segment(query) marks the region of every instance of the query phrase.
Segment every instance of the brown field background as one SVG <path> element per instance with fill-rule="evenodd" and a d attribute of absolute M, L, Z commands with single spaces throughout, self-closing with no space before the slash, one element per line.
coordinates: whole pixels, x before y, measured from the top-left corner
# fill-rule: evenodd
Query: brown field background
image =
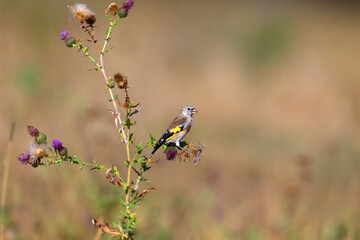
<path fill-rule="evenodd" d="M 158 138 L 183 105 L 192 104 L 200 111 L 195 117 L 193 128 L 186 138 L 188 142 L 205 142 L 206 148 L 200 164 L 196 166 L 166 161 L 160 150 L 156 156 L 161 159 L 148 174 L 157 190 L 149 193 L 137 210 L 139 219 L 136 239 L 175 239 L 198 240 L 204 239 L 285 240 L 325 240 L 360 239 L 360 7 L 357 1 L 292 1 L 199 1 L 137 1 L 129 16 L 120 22 L 120 27 L 115 29 L 109 46 L 116 46 L 105 57 L 108 75 L 120 71 L 128 76 L 132 100 L 140 102 L 143 110 L 136 116 L 135 139 L 147 141 L 149 131 Z M 93 172 L 66 164 L 58 168 L 33 168 L 19 164 L 16 157 L 27 150 L 30 139 L 27 133 L 26 124 L 34 125 L 51 139 L 61 139 L 70 152 L 89 162 L 95 159 L 108 166 L 115 164 L 124 172 L 125 149 L 119 142 L 112 117 L 106 110 L 111 108 L 101 73 L 87 70 L 94 66 L 82 54 L 66 47 L 58 37 L 59 30 L 68 29 L 73 36 L 85 40 L 87 36 L 70 17 L 67 7 L 72 1 L 6 1 L 1 2 L 1 60 L 0 173 L 2 177 L 11 123 L 15 120 L 14 149 L 12 153 L 5 218 L 1 219 L 5 223 L 7 239 L 94 239 L 97 229 L 89 222 L 93 218 L 115 221 L 119 211 L 119 191 L 106 182 L 103 172 Z M 87 5 L 97 13 L 96 34 L 101 43 L 106 27 L 102 12 L 111 1 L 88 0 Z"/>

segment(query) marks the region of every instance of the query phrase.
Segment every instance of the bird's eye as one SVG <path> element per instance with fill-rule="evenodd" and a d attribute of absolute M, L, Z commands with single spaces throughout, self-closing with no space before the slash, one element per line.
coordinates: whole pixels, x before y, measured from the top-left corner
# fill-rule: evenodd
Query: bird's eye
<path fill-rule="evenodd" d="M 189 111 L 192 109 L 188 108 Z"/>

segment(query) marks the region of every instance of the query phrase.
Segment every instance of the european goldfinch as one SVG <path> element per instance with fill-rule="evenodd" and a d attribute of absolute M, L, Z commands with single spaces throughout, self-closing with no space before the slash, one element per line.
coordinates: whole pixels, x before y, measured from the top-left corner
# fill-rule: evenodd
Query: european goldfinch
<path fill-rule="evenodd" d="M 181 149 L 184 150 L 180 145 L 181 140 L 185 137 L 185 135 L 189 132 L 193 122 L 193 117 L 192 117 L 194 113 L 198 113 L 194 106 L 190 105 L 186 105 L 188 106 L 183 107 L 180 113 L 171 123 L 165 132 L 158 141 L 155 145 L 153 150 L 150 156 L 150 159 L 157 150 L 164 144 L 171 143 L 175 143 L 176 146 Z"/>

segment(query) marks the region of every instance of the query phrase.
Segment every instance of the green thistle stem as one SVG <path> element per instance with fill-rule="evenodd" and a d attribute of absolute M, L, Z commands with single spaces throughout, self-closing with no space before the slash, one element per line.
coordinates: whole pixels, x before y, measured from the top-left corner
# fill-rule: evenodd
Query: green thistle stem
<path fill-rule="evenodd" d="M 103 56 L 105 53 L 105 51 L 107 44 L 109 41 L 112 29 L 116 24 L 116 22 L 120 19 L 119 17 L 113 21 L 111 19 L 110 24 L 110 25 L 105 38 L 103 47 L 101 51 L 102 52 L 99 52 L 100 65 L 100 69 L 107 84 L 108 84 L 108 79 L 107 75 L 105 71 L 104 65 Z M 119 130 L 120 135 L 122 133 L 121 139 L 127 144 L 128 143 L 127 140 L 125 132 L 123 127 L 122 124 L 123 123 L 120 116 L 120 113 L 117 106 L 115 101 L 112 101 L 115 111 L 115 116 L 118 120 L 120 125 L 118 127 L 120 131 Z M 111 99 L 114 99 L 114 95 L 112 91 L 112 89 L 108 88 L 108 89 Z"/>

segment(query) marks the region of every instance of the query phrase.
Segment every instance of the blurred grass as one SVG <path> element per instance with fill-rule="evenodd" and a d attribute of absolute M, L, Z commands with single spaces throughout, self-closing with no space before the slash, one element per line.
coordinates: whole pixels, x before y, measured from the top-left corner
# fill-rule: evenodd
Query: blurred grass
<path fill-rule="evenodd" d="M 162 159 L 149 175 L 157 189 L 147 196 L 139 210 L 137 239 L 241 239 L 245 240 L 268 239 L 319 239 L 323 240 L 360 239 L 359 135 L 359 36 L 359 5 L 354 1 L 291 2 L 199 1 L 185 2 L 156 0 L 149 2 L 136 2 L 134 10 L 116 31 L 110 45 L 116 46 L 105 59 L 109 74 L 121 71 L 129 77 L 131 98 L 142 103 L 142 110 L 137 117 L 138 123 L 135 134 L 137 140 L 146 138 L 151 131 L 157 138 L 183 105 L 192 104 L 200 111 L 186 140 L 192 142 L 205 141 L 207 148 L 199 166 L 184 165 Z M 71 152 L 88 161 L 96 160 L 107 165 L 116 164 L 121 167 L 124 149 L 119 146 L 111 116 L 106 110 L 109 106 L 104 85 L 99 74 L 87 70 L 92 67 L 88 60 L 65 46 L 58 38 L 58 30 L 67 29 L 78 38 L 86 38 L 74 21 L 68 21 L 67 2 L 58 1 L 51 3 L 37 0 L 15 2 L 3 1 L 1 13 L 1 41 L 4 46 L 1 55 L 1 70 L 0 145 L 6 146 L 7 134 L 13 119 L 18 123 L 14 141 L 16 155 L 26 151 L 29 140 L 26 131 L 26 124 L 33 124 L 52 138 L 60 138 Z M 118 194 L 101 174 L 82 171 L 73 166 L 64 166 L 59 169 L 31 169 L 20 165 L 13 155 L 5 221 L 10 239 L 92 239 L 97 230 L 90 223 L 91 218 L 105 217 L 111 224 L 119 212 Z M 105 27 L 101 13 L 108 3 L 91 0 L 86 3 L 98 14 L 96 31 L 101 40 Z M 5 156 L 5 147 L 0 147 L 0 156 Z"/>

